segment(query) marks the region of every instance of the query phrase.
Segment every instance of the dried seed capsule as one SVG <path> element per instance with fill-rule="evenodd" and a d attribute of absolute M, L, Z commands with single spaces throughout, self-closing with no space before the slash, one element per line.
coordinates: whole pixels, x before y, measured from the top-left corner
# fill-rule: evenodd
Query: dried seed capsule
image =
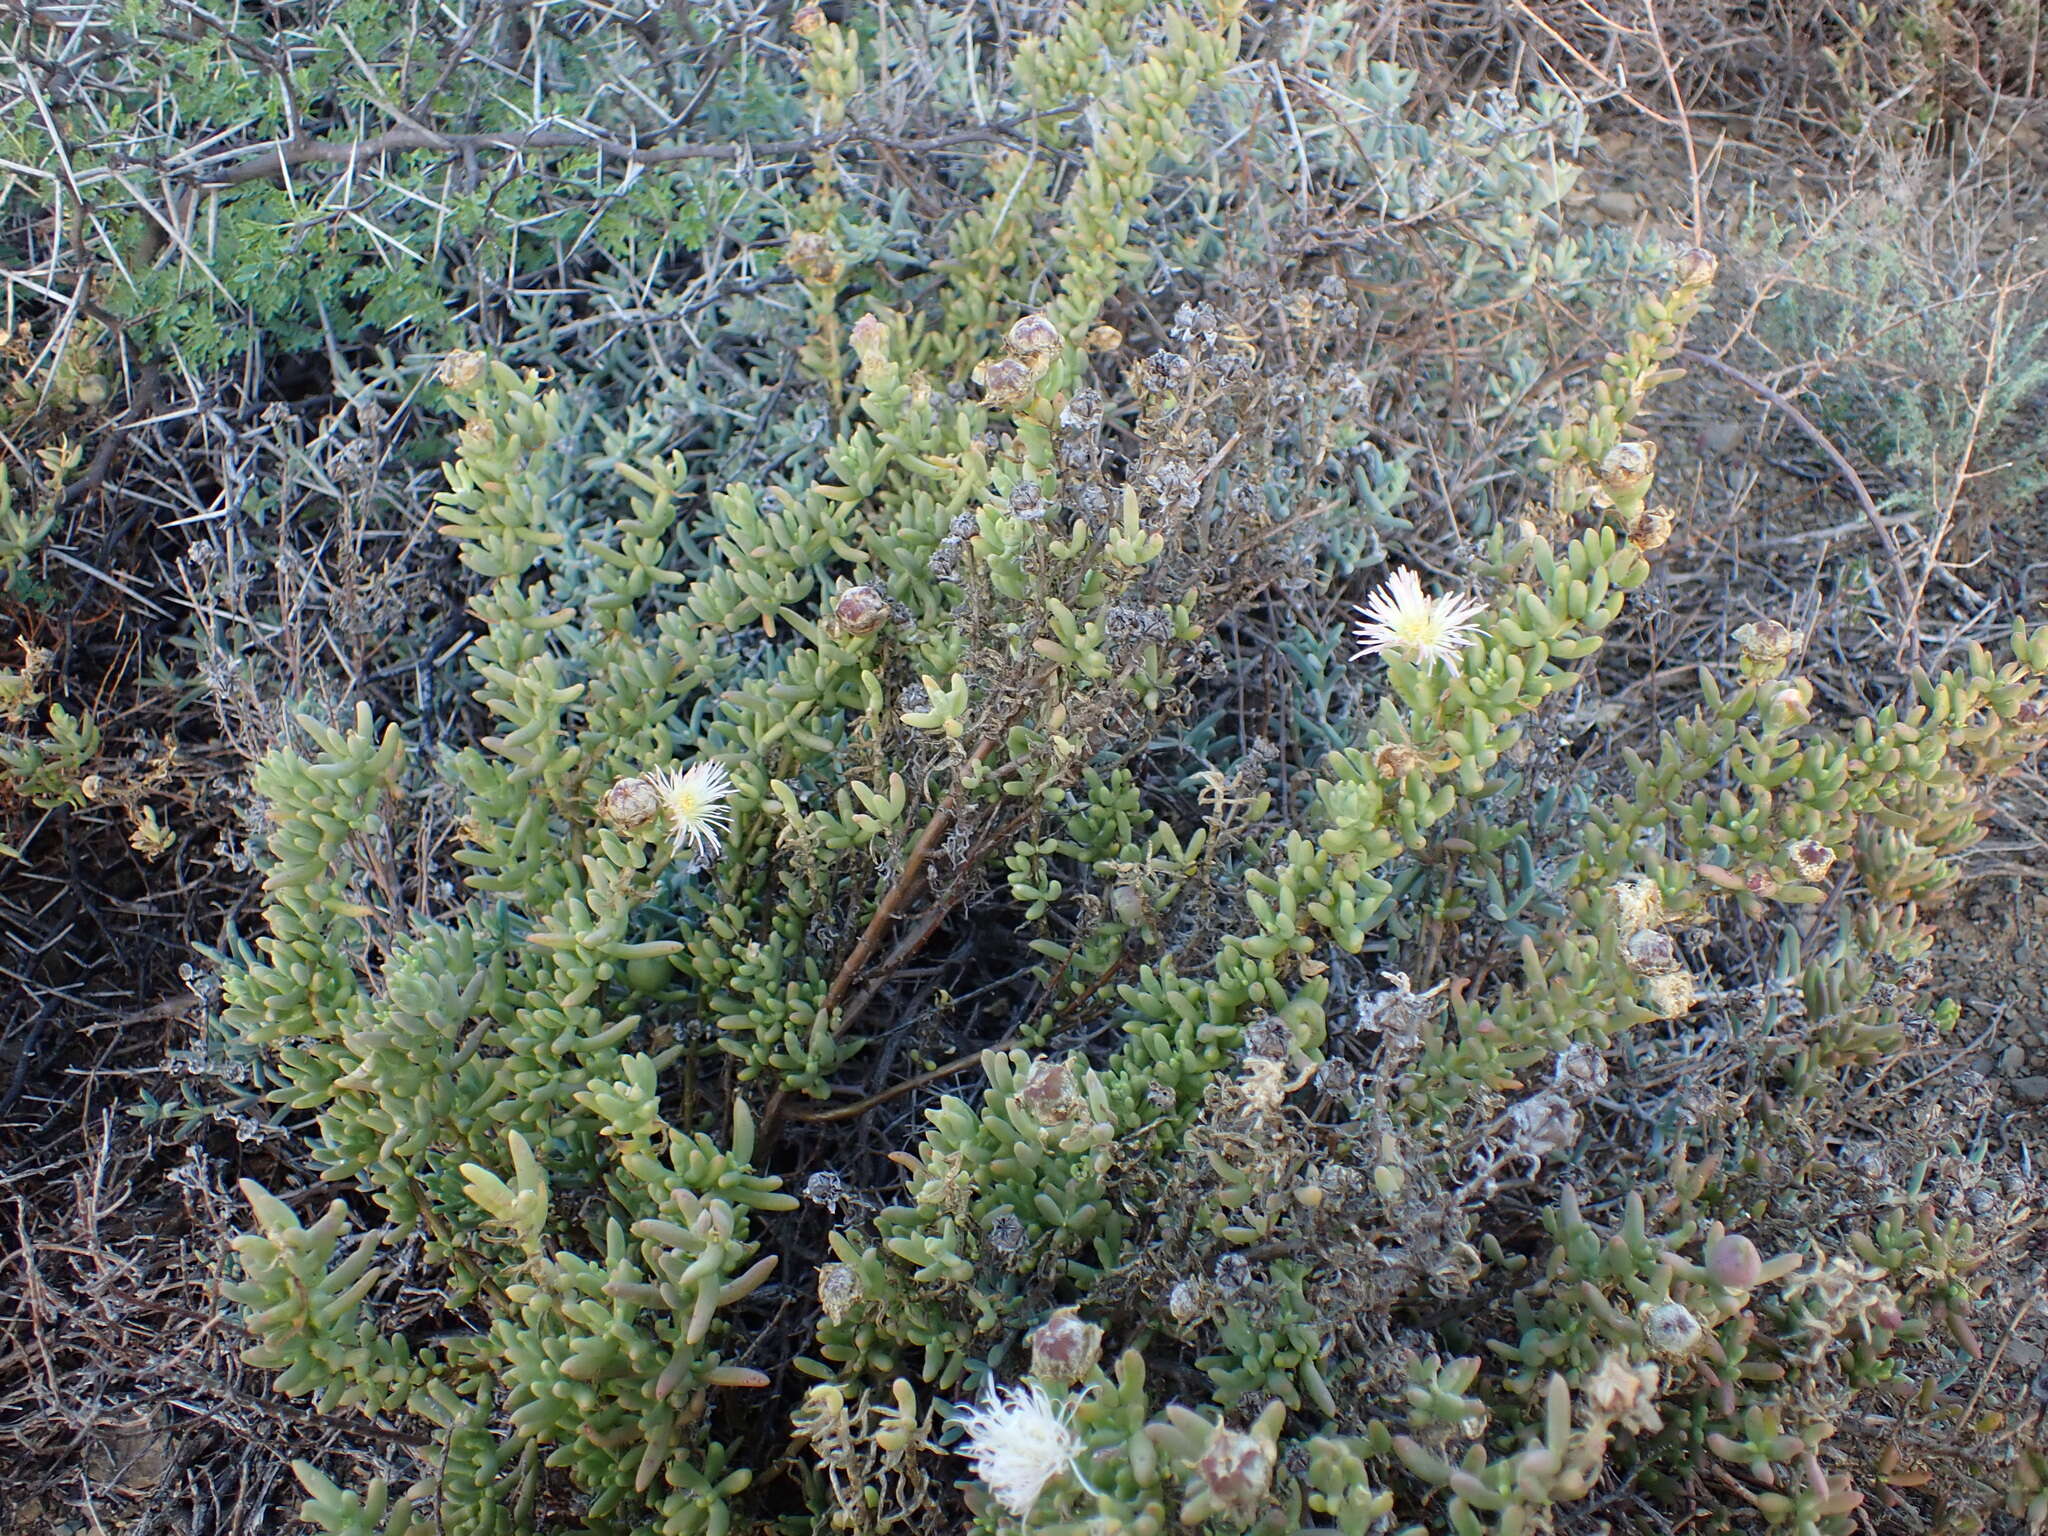
<path fill-rule="evenodd" d="M 1659 975 L 1671 973 L 1681 968 L 1675 943 L 1665 934 L 1652 928 L 1631 934 L 1624 944 L 1624 957 L 1631 970 L 1642 975 Z"/>
<path fill-rule="evenodd" d="M 1675 525 L 1676 514 L 1671 507 L 1661 506 L 1642 508 L 1629 522 L 1625 533 L 1629 542 L 1638 549 L 1647 552 L 1660 548 L 1667 543 Z"/>
<path fill-rule="evenodd" d="M 1682 286 L 1690 288 L 1701 288 L 1713 282 L 1718 270 L 1718 258 L 1709 251 L 1695 247 L 1681 251 L 1674 262 L 1674 275 Z"/>
<path fill-rule="evenodd" d="M 842 592 L 835 601 L 833 612 L 834 621 L 842 633 L 856 636 L 870 634 L 881 628 L 891 616 L 887 596 L 876 587 L 864 585 L 850 588 Z"/>
<path fill-rule="evenodd" d="M 1620 496 L 1644 486 L 1653 477 L 1657 446 L 1652 442 L 1631 440 L 1616 444 L 1603 458 L 1599 467 L 1600 482 L 1612 495 Z"/>
<path fill-rule="evenodd" d="M 1030 367 L 1014 358 L 984 360 L 974 369 L 974 381 L 983 393 L 983 404 L 991 409 L 1011 409 L 1028 401 L 1033 397 L 1037 380 Z"/>
<path fill-rule="evenodd" d="M 1013 1255 L 1022 1249 L 1026 1236 L 1026 1231 L 1020 1219 L 1010 1211 L 1002 1211 L 994 1216 L 987 1225 L 986 1236 L 991 1249 L 1006 1256 Z"/>
<path fill-rule="evenodd" d="M 1101 323 L 1092 328 L 1087 335 L 1086 344 L 1090 351 L 1100 353 L 1115 351 L 1123 345 L 1125 339 L 1123 333 L 1115 326 L 1105 323 Z"/>
<path fill-rule="evenodd" d="M 1229 1252 L 1218 1259 L 1213 1269 L 1213 1278 L 1218 1291 L 1227 1296 L 1235 1294 L 1249 1284 L 1251 1277 L 1251 1267 L 1249 1262 L 1241 1253 Z"/>
<path fill-rule="evenodd" d="M 1580 1123 L 1579 1114 L 1562 1095 L 1547 1088 L 1516 1104 L 1509 1112 L 1510 1150 L 1517 1155 L 1538 1158 L 1572 1147 L 1578 1138 Z"/>
<path fill-rule="evenodd" d="M 1029 365 L 1043 366 L 1063 350 L 1064 343 L 1058 328 L 1043 315 L 1033 314 L 1022 317 L 1011 326 L 1005 337 L 1005 346 L 1011 355 Z"/>
<path fill-rule="evenodd" d="M 595 811 L 599 819 L 618 830 L 631 831 L 644 827 L 660 814 L 661 798 L 658 790 L 651 780 L 637 776 L 617 780 L 599 800 Z"/>
<path fill-rule="evenodd" d="M 834 1262 L 819 1267 L 817 1284 L 819 1301 L 829 1320 L 835 1323 L 842 1321 L 862 1294 L 858 1278 L 851 1266 Z"/>
<path fill-rule="evenodd" d="M 1605 1087 L 1609 1079 L 1608 1067 L 1600 1051 L 1588 1043 L 1576 1042 L 1558 1055 L 1553 1070 L 1553 1085 L 1567 1094 L 1589 1098 Z"/>
<path fill-rule="evenodd" d="M 1615 926 L 1624 933 L 1661 926 L 1665 915 L 1661 888 L 1651 879 L 1638 875 L 1624 876 L 1609 886 L 1607 894 L 1615 906 Z"/>

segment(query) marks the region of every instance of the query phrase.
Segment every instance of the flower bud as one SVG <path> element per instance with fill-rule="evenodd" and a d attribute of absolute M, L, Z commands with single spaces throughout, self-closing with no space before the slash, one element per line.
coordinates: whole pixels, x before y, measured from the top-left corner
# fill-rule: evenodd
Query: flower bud
<path fill-rule="evenodd" d="M 1803 724 L 1810 718 L 1810 699 L 1806 690 L 1796 685 L 1787 685 L 1776 690 L 1770 697 L 1770 708 L 1790 724 Z"/>
<path fill-rule="evenodd" d="M 1624 958 L 1631 970 L 1641 975 L 1664 975 L 1681 969 L 1676 946 L 1669 936 L 1658 930 L 1645 929 L 1632 934 L 1624 943 Z"/>
<path fill-rule="evenodd" d="M 1836 860 L 1836 855 L 1831 848 L 1815 839 L 1807 838 L 1794 843 L 1790 850 L 1790 861 L 1803 882 L 1816 883 L 1826 877 Z"/>
<path fill-rule="evenodd" d="M 877 367 L 885 359 L 888 328 L 882 317 L 870 312 L 855 321 L 849 332 L 849 343 L 864 367 Z"/>
<path fill-rule="evenodd" d="M 890 617 L 889 603 L 884 593 L 874 586 L 863 585 L 845 589 L 834 602 L 833 619 L 841 633 L 855 636 L 871 634 L 883 626 Z"/>
<path fill-rule="evenodd" d="M 1102 322 L 1093 327 L 1087 334 L 1086 345 L 1091 352 L 1102 353 L 1112 352 L 1121 348 L 1125 339 L 1123 333 L 1115 326 Z"/>
<path fill-rule="evenodd" d="M 1696 982 L 1690 972 L 1681 969 L 1669 973 L 1648 977 L 1646 983 L 1647 1003 L 1656 1017 L 1669 1020 L 1678 1018 L 1690 1011 L 1697 1001 Z"/>
<path fill-rule="evenodd" d="M 106 376 L 98 373 L 88 373 L 78 379 L 75 390 L 76 399 L 82 406 L 96 406 L 104 403 L 110 396 L 112 386 Z"/>
<path fill-rule="evenodd" d="M 1761 1257 L 1753 1242 L 1739 1234 L 1726 1234 L 1710 1245 L 1705 1255 L 1705 1268 L 1713 1282 L 1729 1290 L 1747 1290 L 1757 1285 L 1762 1273 Z"/>
<path fill-rule="evenodd" d="M 1187 1325 L 1208 1312 L 1208 1302 L 1199 1283 L 1191 1279 L 1183 1278 L 1175 1283 L 1169 1292 L 1166 1303 L 1168 1314 L 1176 1323 Z"/>
<path fill-rule="evenodd" d="M 475 387 L 484 377 L 487 366 L 486 355 L 479 351 L 458 349 L 447 353 L 436 368 L 436 381 L 450 389 L 465 391 Z"/>
<path fill-rule="evenodd" d="M 802 6 L 791 18 L 789 24 L 791 32 L 800 37 L 809 37 L 827 25 L 826 15 L 819 5 L 812 3 Z"/>
<path fill-rule="evenodd" d="M 617 780 L 598 801 L 596 813 L 600 820 L 620 831 L 633 831 L 645 826 L 656 818 L 661 809 L 661 798 L 656 786 L 647 778 L 635 776 Z"/>
<path fill-rule="evenodd" d="M 1018 319 L 1009 329 L 1005 338 L 1005 348 L 1013 357 L 1030 365 L 1043 365 L 1063 351 L 1064 341 L 1057 327 L 1042 314 L 1031 314 Z"/>
<path fill-rule="evenodd" d="M 1046 1385 L 1070 1388 L 1079 1384 L 1095 1369 L 1100 1359 L 1103 1329 L 1081 1319 L 1076 1309 L 1065 1307 L 1056 1310 L 1028 1336 L 1031 1358 L 1031 1373 Z"/>
<path fill-rule="evenodd" d="M 982 361 L 974 370 L 974 381 L 983 393 L 983 404 L 991 409 L 1012 409 L 1029 401 L 1033 396 L 1037 382 L 1030 367 L 1013 357 Z"/>
<path fill-rule="evenodd" d="M 1699 1319 L 1688 1308 L 1678 1303 L 1668 1301 L 1649 1310 L 1643 1321 L 1645 1343 L 1655 1353 L 1670 1358 L 1681 1358 L 1692 1353 L 1703 1337 L 1704 1329 Z"/>
<path fill-rule="evenodd" d="M 1718 259 L 1713 253 L 1697 247 L 1679 251 L 1674 263 L 1674 275 L 1681 286 L 1692 288 L 1702 288 L 1712 283 L 1718 271 Z"/>

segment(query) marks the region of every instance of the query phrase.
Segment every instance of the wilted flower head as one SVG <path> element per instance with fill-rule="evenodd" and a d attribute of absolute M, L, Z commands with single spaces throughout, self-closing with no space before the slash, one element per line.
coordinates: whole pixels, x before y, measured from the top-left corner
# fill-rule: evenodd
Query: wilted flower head
<path fill-rule="evenodd" d="M 1600 1050 L 1587 1042 L 1575 1042 L 1559 1053 L 1553 1066 L 1552 1081 L 1556 1088 L 1568 1094 L 1581 1095 L 1597 1094 L 1609 1081 L 1609 1070 Z"/>
<path fill-rule="evenodd" d="M 1389 743 L 1377 749 L 1373 755 L 1374 770 L 1383 778 L 1396 782 L 1404 780 L 1409 773 L 1426 766 L 1426 761 L 1420 751 L 1411 746 L 1401 743 Z"/>
<path fill-rule="evenodd" d="M 1603 456 L 1599 469 L 1600 480 L 1609 490 L 1631 490 L 1645 483 L 1653 473 L 1657 451 L 1654 441 L 1628 440 L 1616 444 Z"/>
<path fill-rule="evenodd" d="M 1789 660 L 1805 643 L 1805 634 L 1770 618 L 1752 623 L 1746 623 L 1734 630 L 1732 637 L 1738 648 L 1740 669 L 1746 677 L 1758 680 L 1774 679 L 1782 674 Z"/>
<path fill-rule="evenodd" d="M 1656 1017 L 1663 1019 L 1675 1019 L 1689 1012 L 1697 1000 L 1697 984 L 1690 971 L 1680 969 L 1648 977 L 1646 988 L 1648 1005 Z"/>
<path fill-rule="evenodd" d="M 459 349 L 450 352 L 443 357 L 436 369 L 436 381 L 452 390 L 463 391 L 473 388 L 484 378 L 488 364 L 487 355 L 479 351 Z"/>
<path fill-rule="evenodd" d="M 879 629 L 892 616 L 886 593 L 871 585 L 858 585 L 842 591 L 833 604 L 833 620 L 843 632 L 855 636 L 870 634 Z"/>
<path fill-rule="evenodd" d="M 1569 1148 L 1576 1142 L 1580 1127 L 1579 1114 L 1562 1095 L 1546 1088 L 1515 1104 L 1509 1111 L 1510 1151 L 1516 1155 L 1539 1160 L 1551 1153 Z"/>
<path fill-rule="evenodd" d="M 1646 1311 L 1642 1323 L 1645 1341 L 1653 1352 L 1668 1357 L 1681 1358 L 1691 1353 L 1701 1341 L 1704 1330 L 1699 1318 L 1688 1308 L 1677 1302 L 1668 1301 Z"/>
<path fill-rule="evenodd" d="M 1836 861 L 1834 850 L 1816 839 L 1808 838 L 1795 843 L 1789 852 L 1792 864 L 1803 881 L 1814 882 L 1826 877 Z"/>
<path fill-rule="evenodd" d="M 661 799 L 678 856 L 689 850 L 702 863 L 709 863 L 721 853 L 724 836 L 731 830 L 732 812 L 726 804 L 736 789 L 724 765 L 705 759 L 684 770 L 669 768 L 658 770 L 647 776 Z"/>
<path fill-rule="evenodd" d="M 1360 647 L 1352 659 L 1392 652 L 1418 665 L 1438 660 L 1454 663 L 1458 654 L 1476 640 L 1480 632 L 1476 620 L 1487 611 L 1485 605 L 1461 594 L 1432 597 L 1423 592 L 1418 574 L 1406 567 L 1399 569 L 1355 611 L 1361 616 L 1352 631 Z"/>
<path fill-rule="evenodd" d="M 1625 934 L 1659 926 L 1666 919 L 1661 889 L 1653 880 L 1641 875 L 1626 875 L 1608 887 L 1607 893 L 1614 906 L 1615 921 L 1618 929 Z"/>
<path fill-rule="evenodd" d="M 1076 1386 L 1095 1368 L 1100 1359 L 1103 1329 L 1083 1320 L 1075 1308 L 1065 1307 L 1056 1310 L 1027 1336 L 1031 1354 L 1031 1373 L 1040 1380 L 1064 1387 Z"/>
<path fill-rule="evenodd" d="M 842 1263 L 832 1263 L 820 1267 L 817 1278 L 818 1295 L 822 1309 L 833 1323 L 841 1322 L 861 1296 L 861 1288 L 857 1275 L 851 1267 Z"/>
<path fill-rule="evenodd" d="M 1656 1433 L 1663 1425 L 1653 1403 L 1660 1387 L 1660 1371 L 1653 1362 L 1632 1366 L 1623 1354 L 1611 1353 L 1604 1358 L 1599 1369 L 1584 1379 L 1580 1388 L 1586 1407 L 1597 1420 L 1623 1427 L 1637 1433 Z"/>
<path fill-rule="evenodd" d="M 1055 1407 L 1043 1388 L 1030 1384 L 1008 1389 L 993 1388 L 985 1399 L 959 1416 L 968 1436 L 959 1453 L 970 1459 L 976 1476 L 984 1483 L 1004 1510 L 1021 1518 L 1029 1513 L 1048 1481 L 1072 1469 L 1083 1447 L 1070 1425 L 1071 1402 Z"/>

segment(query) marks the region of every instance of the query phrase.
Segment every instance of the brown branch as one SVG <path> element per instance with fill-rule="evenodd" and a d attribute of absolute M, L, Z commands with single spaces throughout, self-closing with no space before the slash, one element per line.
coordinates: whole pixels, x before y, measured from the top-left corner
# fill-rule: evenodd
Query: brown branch
<path fill-rule="evenodd" d="M 595 152 L 649 167 L 695 160 L 734 161 L 783 158 L 848 144 L 866 144 L 903 153 L 923 154 L 961 145 L 1005 141 L 1030 122 L 1080 110 L 1070 106 L 1008 118 L 927 138 L 904 138 L 854 125 L 803 139 L 752 143 L 745 141 L 640 145 L 589 132 L 560 128 L 491 133 L 442 133 L 419 127 L 395 128 L 362 140 L 288 139 L 254 150 L 220 168 L 207 172 L 195 167 L 156 166 L 162 173 L 196 178 L 205 187 L 231 187 L 254 181 L 280 181 L 289 167 L 306 164 L 352 165 L 387 154 L 425 151 L 469 155 L 481 150 Z"/>
<path fill-rule="evenodd" d="M 1899 618 L 1906 625 L 1917 606 L 1916 592 L 1892 533 L 1855 468 L 1829 438 L 1796 404 L 1769 384 L 1713 356 L 1686 347 L 1680 354 L 1684 359 L 1704 365 L 1743 386 L 1787 415 L 1833 464 L 1887 552 L 1905 607 Z M 1904 636 L 1917 660 L 1919 649 L 1918 633 L 1909 629 Z"/>
<path fill-rule="evenodd" d="M 862 968 L 878 948 L 891 920 L 910 897 L 927 862 L 951 828 L 966 793 L 964 780 L 957 783 L 943 804 L 936 809 L 906 859 L 899 876 L 880 901 L 855 946 L 836 975 L 823 1002 L 820 1012 L 830 1012 L 844 1002 Z M 998 748 L 999 738 L 992 734 L 979 743 L 969 759 L 969 767 L 983 762 Z"/>
<path fill-rule="evenodd" d="M 856 1118 L 871 1109 L 978 1064 L 987 1051 L 1006 1051 L 1020 1044 L 1020 1037 L 1010 1036 L 987 1047 L 980 1048 L 845 1105 L 824 1109 L 794 1111 L 788 1118 L 807 1124 L 834 1122 Z"/>

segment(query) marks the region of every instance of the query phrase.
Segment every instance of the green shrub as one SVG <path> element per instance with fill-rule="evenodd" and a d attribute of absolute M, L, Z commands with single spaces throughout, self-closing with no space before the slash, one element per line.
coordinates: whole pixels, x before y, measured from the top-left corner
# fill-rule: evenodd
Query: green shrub
<path fill-rule="evenodd" d="M 2025 1206 L 1955 1215 L 1968 1107 L 1926 1117 L 1864 1173 L 1851 1144 L 1889 1067 L 1956 1017 L 1927 1001 L 1918 912 L 1977 834 L 1977 788 L 2048 740 L 2048 628 L 1917 684 L 1916 700 L 1863 721 L 1821 719 L 1782 625 L 1739 631 L 1733 670 L 1702 666 L 1700 706 L 1602 780 L 1570 771 L 1565 704 L 1682 513 L 1658 501 L 1645 410 L 1715 274 L 1711 257 L 1589 247 L 1554 228 L 1568 105 L 1490 103 L 1426 125 L 1401 118 L 1411 81 L 1347 57 L 1337 30 L 1280 40 L 1327 93 L 1327 122 L 1273 122 L 1234 5 L 1206 18 L 1096 0 L 1004 62 L 1020 109 L 1091 97 L 1086 114 L 951 173 L 974 205 L 925 274 L 885 258 L 903 216 L 822 148 L 787 215 L 816 448 L 706 495 L 687 453 L 640 451 L 660 430 L 474 351 L 451 352 L 438 377 L 464 419 L 439 511 L 472 577 L 474 741 L 421 753 L 365 708 L 265 760 L 264 931 L 222 955 L 225 1046 L 265 1063 L 265 1088 L 342 1198 L 310 1221 L 259 1187 L 230 1292 L 283 1391 L 412 1425 L 426 1440 L 403 1483 L 351 1488 L 306 1465 L 307 1519 L 328 1532 L 960 1528 L 1039 1530 L 1536 1531 L 1609 1485 L 1657 1510 L 1836 1536 L 1862 1501 L 2048 1516 L 2040 1475 L 1961 1367 Z M 1533 447 L 1535 463 L 1437 483 L 1465 616 L 1417 589 L 1368 663 L 1346 665 L 1339 602 L 1397 541 L 1418 552 L 1410 460 L 1484 465 L 1485 441 Z M 1616 349 L 1550 413 L 1542 313 L 1577 314 L 1657 264 Z M 805 14 L 810 119 L 839 122 L 884 42 Z M 1295 175 L 1354 178 L 1351 234 L 1290 245 Z M 900 1117 L 911 1092 L 980 1070 L 982 1085 L 934 1103 L 914 1149 Z M 1200 261 L 1208 291 L 1172 291 L 1161 268 Z M 426 852 L 418 832 L 450 806 L 452 847 Z M 1220 180 L 1215 146 L 1238 146 L 1251 173 Z"/>

